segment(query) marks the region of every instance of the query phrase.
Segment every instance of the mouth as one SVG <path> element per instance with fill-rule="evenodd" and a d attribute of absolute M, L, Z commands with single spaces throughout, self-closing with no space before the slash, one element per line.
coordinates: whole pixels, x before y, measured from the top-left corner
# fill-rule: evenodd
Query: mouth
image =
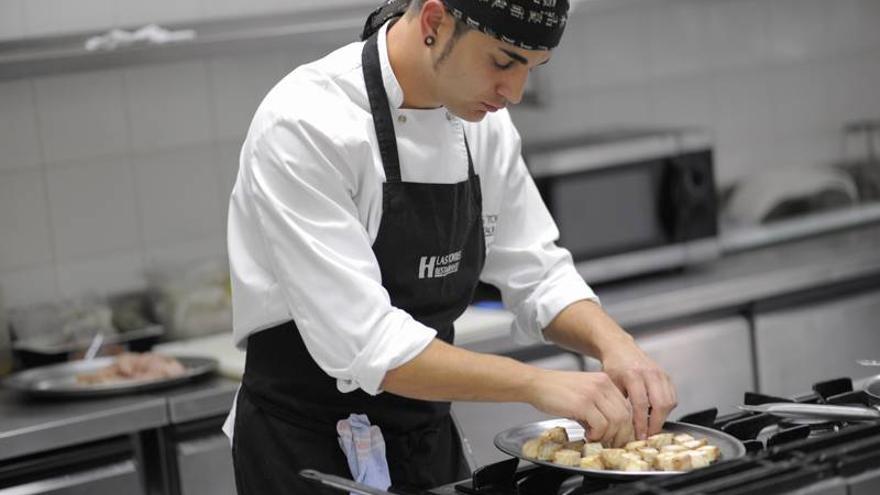
<path fill-rule="evenodd" d="M 497 106 L 482 102 L 481 105 L 482 105 L 484 110 L 490 112 L 495 112 L 505 107 L 503 106 Z"/>

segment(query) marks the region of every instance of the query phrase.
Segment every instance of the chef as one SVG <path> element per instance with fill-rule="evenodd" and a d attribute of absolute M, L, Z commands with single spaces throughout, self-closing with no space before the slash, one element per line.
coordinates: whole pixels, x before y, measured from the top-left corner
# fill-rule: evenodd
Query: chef
<path fill-rule="evenodd" d="M 243 382 L 228 421 L 238 493 L 262 495 L 317 492 L 297 474 L 307 468 L 347 477 L 363 475 L 337 435 L 354 427 L 353 414 L 369 425 L 374 445 L 356 445 L 377 452 L 394 488 L 425 489 L 469 476 L 450 414 L 450 401 L 525 402 L 552 416 L 572 418 L 588 426 L 590 439 L 614 445 L 658 431 L 677 400 L 671 380 L 600 307 L 598 299 L 575 270 L 569 253 L 555 244 L 558 232 L 521 158 L 519 135 L 505 107 L 520 102 L 529 72 L 548 62 L 567 24 L 567 0 L 400 0 L 387 3 L 369 17 L 362 42 L 350 44 L 291 72 L 270 91 L 255 114 L 240 156 L 240 167 L 230 202 L 228 240 L 233 293 L 234 338 L 247 353 Z M 472 352 L 453 346 L 453 322 L 464 312 L 480 279 L 500 288 L 504 304 L 515 316 L 511 333 L 519 342 L 551 342 L 601 359 L 603 373 L 547 371 L 508 358 Z"/>

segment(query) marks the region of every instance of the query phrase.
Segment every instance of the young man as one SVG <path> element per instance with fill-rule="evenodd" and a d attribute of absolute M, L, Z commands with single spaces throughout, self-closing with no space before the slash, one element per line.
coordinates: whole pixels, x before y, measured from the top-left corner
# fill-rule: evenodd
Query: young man
<path fill-rule="evenodd" d="M 575 419 L 589 426 L 589 439 L 617 444 L 658 431 L 677 400 L 669 379 L 601 309 L 595 296 L 574 269 L 568 252 L 554 245 L 558 233 L 521 159 L 519 137 L 504 107 L 520 102 L 529 72 L 550 59 L 564 29 L 568 7 L 566 0 L 414 0 L 390 2 L 368 20 L 365 43 L 354 43 L 293 71 L 268 94 L 256 113 L 241 154 L 241 166 L 230 204 L 229 236 L 236 342 L 247 349 L 247 365 L 235 407 L 233 455 L 240 494 L 310 493 L 316 491 L 297 477 L 298 470 L 308 468 L 348 477 L 352 474 L 337 441 L 337 421 L 362 413 L 383 433 L 391 482 L 398 488 L 428 488 L 468 476 L 450 417 L 448 400 L 525 402 L 548 414 Z M 453 346 L 453 322 L 466 309 L 479 278 L 500 288 L 506 306 L 516 315 L 512 331 L 520 341 L 548 341 L 600 358 L 604 373 L 545 371 L 507 358 L 470 352 Z"/>

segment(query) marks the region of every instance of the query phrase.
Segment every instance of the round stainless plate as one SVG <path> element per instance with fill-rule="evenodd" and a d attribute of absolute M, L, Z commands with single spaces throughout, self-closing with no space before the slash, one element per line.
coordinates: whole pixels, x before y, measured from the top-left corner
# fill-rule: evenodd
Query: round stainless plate
<path fill-rule="evenodd" d="M 217 361 L 211 358 L 197 357 L 175 357 L 185 368 L 186 372 L 178 377 L 147 380 L 130 380 L 101 384 L 85 384 L 77 383 L 76 376 L 82 373 L 90 373 L 111 365 L 114 361 L 115 357 L 103 357 L 90 360 L 73 361 L 30 369 L 12 375 L 3 382 L 5 386 L 31 395 L 49 397 L 91 397 L 124 394 L 167 387 L 187 382 L 212 373 L 217 369 Z"/>
<path fill-rule="evenodd" d="M 675 471 L 655 471 L 633 472 L 610 470 L 596 470 L 565 466 L 549 462 L 525 457 L 522 453 L 522 445 L 528 440 L 538 436 L 546 430 L 558 426 L 566 428 L 570 439 L 575 440 L 584 439 L 584 430 L 581 425 L 574 421 L 566 419 L 554 419 L 531 423 L 509 429 L 496 435 L 494 442 L 497 448 L 510 455 L 530 462 L 578 474 L 588 475 L 599 478 L 622 479 L 629 479 L 660 475 L 672 475 L 682 473 Z M 671 422 L 666 422 L 662 431 L 679 434 L 686 433 L 698 438 L 707 438 L 709 444 L 718 446 L 721 452 L 720 460 L 734 459 L 745 455 L 746 449 L 742 442 L 732 436 L 722 432 L 708 428 L 685 423 Z"/>

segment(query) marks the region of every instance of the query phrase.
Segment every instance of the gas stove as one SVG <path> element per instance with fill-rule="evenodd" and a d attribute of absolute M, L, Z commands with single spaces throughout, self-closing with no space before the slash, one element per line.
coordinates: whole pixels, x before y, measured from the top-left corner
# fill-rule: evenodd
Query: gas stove
<path fill-rule="evenodd" d="M 749 451 L 745 457 L 723 461 L 709 467 L 679 475 L 649 478 L 626 482 L 602 480 L 541 466 L 519 467 L 519 459 L 511 459 L 485 466 L 474 472 L 471 479 L 428 491 L 436 495 L 542 495 L 621 494 L 625 495 L 718 494 L 812 494 L 855 495 L 880 494 L 880 422 L 860 423 L 795 421 L 782 419 L 763 413 L 744 412 L 719 416 L 716 408 L 684 415 L 679 421 L 718 429 L 740 439 Z M 852 379 L 843 378 L 813 384 L 812 393 L 792 399 L 782 398 L 747 392 L 744 398 L 745 405 L 758 405 L 771 402 L 792 402 L 847 405 L 879 405 L 880 401 L 860 390 L 854 390 Z"/>

